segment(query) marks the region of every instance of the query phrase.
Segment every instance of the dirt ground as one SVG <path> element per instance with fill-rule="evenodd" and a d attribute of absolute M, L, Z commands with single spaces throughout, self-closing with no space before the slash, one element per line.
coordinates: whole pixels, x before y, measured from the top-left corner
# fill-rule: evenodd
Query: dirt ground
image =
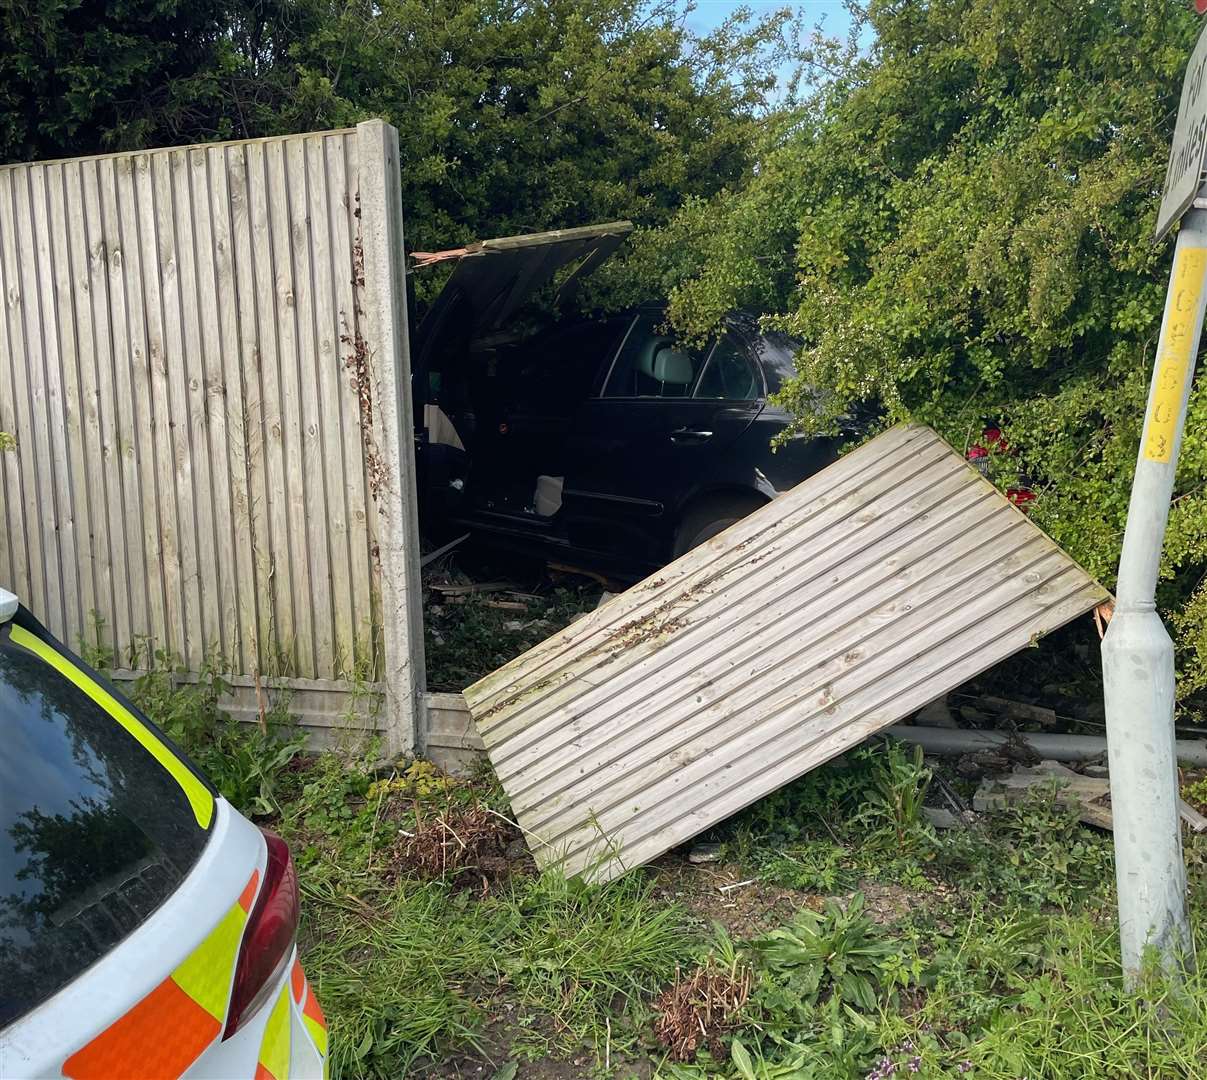
<path fill-rule="evenodd" d="M 731 936 L 746 939 L 764 933 L 790 920 L 801 907 L 821 908 L 822 902 L 818 895 L 757 881 L 738 864 L 726 862 L 698 865 L 688 862 L 686 851 L 678 850 L 666 854 L 651 864 L 655 877 L 655 891 L 670 903 L 678 903 L 704 922 L 719 922 Z"/>

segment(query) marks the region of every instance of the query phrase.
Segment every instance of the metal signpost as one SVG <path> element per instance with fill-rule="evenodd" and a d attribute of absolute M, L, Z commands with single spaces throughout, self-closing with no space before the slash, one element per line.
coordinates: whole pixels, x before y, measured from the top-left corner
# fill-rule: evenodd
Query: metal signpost
<path fill-rule="evenodd" d="M 1185 77 L 1157 227 L 1158 240 L 1181 219 L 1129 508 L 1118 577 L 1116 611 L 1103 641 L 1102 652 L 1122 958 L 1125 972 L 1134 976 L 1141 968 L 1146 948 L 1155 947 L 1163 968 L 1172 973 L 1192 962 L 1178 804 L 1178 784 L 1174 726 L 1174 659 L 1172 642 L 1156 610 L 1155 591 L 1181 439 L 1207 300 L 1207 199 L 1202 197 L 1207 136 L 1207 34 L 1204 30 L 1194 50 Z"/>

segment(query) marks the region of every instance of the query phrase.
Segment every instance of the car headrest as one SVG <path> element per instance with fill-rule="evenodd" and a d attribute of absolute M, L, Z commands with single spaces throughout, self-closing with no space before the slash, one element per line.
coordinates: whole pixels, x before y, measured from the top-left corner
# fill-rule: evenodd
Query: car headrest
<path fill-rule="evenodd" d="M 695 373 L 692 361 L 689 354 L 665 345 L 655 350 L 652 361 L 652 368 L 649 374 L 660 383 L 685 386 L 691 383 Z"/>

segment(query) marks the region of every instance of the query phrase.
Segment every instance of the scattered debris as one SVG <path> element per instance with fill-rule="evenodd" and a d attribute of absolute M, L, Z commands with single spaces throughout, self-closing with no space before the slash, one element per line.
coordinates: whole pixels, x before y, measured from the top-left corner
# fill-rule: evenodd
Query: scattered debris
<path fill-rule="evenodd" d="M 395 848 L 395 862 L 398 867 L 422 879 L 471 884 L 480 880 L 485 895 L 493 885 L 510 875 L 512 861 L 508 855 L 520 833 L 517 827 L 505 818 L 480 804 L 467 807 L 447 807 L 442 812 L 426 818 L 420 813 L 413 832 L 401 832 Z"/>
<path fill-rule="evenodd" d="M 1013 720 L 1040 724 L 1046 727 L 1055 726 L 1060 720 L 1054 709 L 993 696 L 981 696 L 978 702 L 992 711 Z"/>
<path fill-rule="evenodd" d="M 985 781 L 975 795 L 973 802 L 974 809 L 980 812 L 992 811 L 1019 803 L 1032 789 L 1048 786 L 1053 789 L 1057 803 L 1076 808 L 1082 822 L 1106 830 L 1112 829 L 1109 780 L 1077 773 L 1056 761 L 1046 760 L 1033 768 L 1016 767 L 1012 774 Z M 1180 798 L 1179 813 L 1183 821 L 1196 833 L 1207 830 L 1207 818 Z"/>
<path fill-rule="evenodd" d="M 718 892 L 724 895 L 741 888 L 744 888 L 756 883 L 757 878 L 752 878 L 718 887 Z"/>
<path fill-rule="evenodd" d="M 1207 830 L 1207 818 L 1183 799 L 1179 799 L 1179 812 L 1182 819 L 1194 833 L 1201 833 Z"/>
<path fill-rule="evenodd" d="M 706 1046 L 717 1061 L 725 1059 L 723 1039 L 739 1027 L 742 1011 L 750 996 L 752 978 L 751 969 L 727 970 L 710 958 L 684 979 L 677 971 L 674 985 L 662 993 L 654 1003 L 656 1038 L 673 1060 L 684 1062 L 692 1060 L 700 1047 Z"/>
<path fill-rule="evenodd" d="M 462 597 L 476 594 L 506 591 L 511 588 L 510 583 L 503 581 L 495 581 L 493 582 L 446 583 L 432 583 L 428 586 L 443 597 Z"/>
<path fill-rule="evenodd" d="M 962 823 L 955 813 L 945 808 L 922 806 L 921 813 L 935 829 L 945 830 L 959 827 Z"/>

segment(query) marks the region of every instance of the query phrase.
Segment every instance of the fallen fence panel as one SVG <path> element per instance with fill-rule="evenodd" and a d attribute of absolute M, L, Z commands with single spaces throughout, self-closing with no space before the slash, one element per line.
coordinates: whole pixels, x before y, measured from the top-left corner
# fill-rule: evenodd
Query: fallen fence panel
<path fill-rule="evenodd" d="M 603 881 L 646 862 L 902 718 L 1106 599 L 1109 594 L 930 428 L 905 424 L 890 430 L 466 690 L 465 700 L 539 865 Z"/>

